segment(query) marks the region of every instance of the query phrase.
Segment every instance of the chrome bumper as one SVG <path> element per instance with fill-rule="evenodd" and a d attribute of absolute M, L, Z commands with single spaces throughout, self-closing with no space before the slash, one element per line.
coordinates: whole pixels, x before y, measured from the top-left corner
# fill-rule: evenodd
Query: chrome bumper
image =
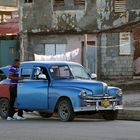
<path fill-rule="evenodd" d="M 119 105 L 114 107 L 110 106 L 106 108 L 99 106 L 98 108 L 95 106 L 79 107 L 74 108 L 74 112 L 88 111 L 94 111 L 107 110 L 118 110 L 123 109 L 123 105 Z"/>
<path fill-rule="evenodd" d="M 110 96 L 108 97 L 93 97 L 95 98 L 91 97 L 93 98 L 89 97 L 91 98 L 86 98 L 81 101 L 81 103 L 85 103 L 85 105 L 83 106 L 81 105 L 80 107 L 76 107 L 74 108 L 74 112 L 89 111 L 93 111 L 108 110 L 118 110 L 123 109 L 123 105 L 122 104 L 118 105 L 118 101 L 120 101 L 114 97 Z M 104 99 L 105 100 L 109 101 L 110 105 L 106 106 L 102 106 L 101 103 Z"/>

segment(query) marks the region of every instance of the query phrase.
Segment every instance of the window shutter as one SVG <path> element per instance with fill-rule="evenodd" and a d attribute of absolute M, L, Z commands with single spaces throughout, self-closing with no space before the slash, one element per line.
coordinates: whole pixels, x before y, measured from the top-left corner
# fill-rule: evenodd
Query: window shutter
<path fill-rule="evenodd" d="M 75 0 L 75 5 L 84 5 L 85 4 L 85 0 Z"/>
<path fill-rule="evenodd" d="M 126 0 L 115 0 L 115 12 L 125 12 L 126 10 Z"/>

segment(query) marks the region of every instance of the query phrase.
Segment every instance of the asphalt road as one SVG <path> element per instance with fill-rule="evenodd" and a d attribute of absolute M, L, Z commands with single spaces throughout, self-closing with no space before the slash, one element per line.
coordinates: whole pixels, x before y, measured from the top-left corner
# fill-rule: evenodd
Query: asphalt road
<path fill-rule="evenodd" d="M 72 122 L 62 122 L 56 118 L 46 119 L 38 118 L 40 117 L 36 118 L 28 118 L 27 120 L 21 121 L 12 121 L 0 120 L 0 140 L 140 140 L 140 122 L 138 121 L 118 121 L 120 120 L 112 121 L 107 121 L 99 119 L 84 119 L 78 118 L 76 119 Z"/>

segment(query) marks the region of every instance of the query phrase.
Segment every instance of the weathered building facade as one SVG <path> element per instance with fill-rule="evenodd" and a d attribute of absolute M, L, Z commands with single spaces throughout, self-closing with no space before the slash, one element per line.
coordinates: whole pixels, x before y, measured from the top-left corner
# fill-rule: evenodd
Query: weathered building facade
<path fill-rule="evenodd" d="M 22 51 L 21 60 L 34 60 L 34 54 L 51 55 L 59 54 L 68 52 L 73 50 L 79 48 L 80 52 L 78 56 L 73 60 L 87 66 L 92 72 L 96 72 L 100 78 L 116 79 L 119 78 L 132 78 L 134 74 L 134 47 L 133 40 L 134 42 L 133 33 L 135 26 L 132 31 L 132 29 L 130 24 L 139 20 L 140 14 L 140 1 L 138 0 L 118 0 L 38 0 L 20 0 L 19 3 L 20 23 L 21 37 L 21 53 Z M 124 24 L 126 28 L 121 28 Z"/>
<path fill-rule="evenodd" d="M 137 50 L 136 51 L 135 44 L 135 43 L 140 41 L 140 37 L 138 33 L 136 36 L 136 30 L 140 27 L 135 25 L 139 25 L 140 15 L 140 1 L 138 0 L 96 0 L 98 1 L 97 5 L 97 9 L 98 17 L 98 28 L 101 32 L 98 36 L 98 46 L 100 46 L 100 65 L 99 70 L 98 68 L 101 77 L 107 79 L 107 78 L 112 79 L 116 79 L 133 78 L 134 75 L 136 75 L 136 69 L 138 69 L 140 61 L 135 65 L 136 56 L 134 52 L 140 52 L 140 47 L 140 46 L 137 46 Z M 140 68 L 137 72 L 139 76 Z M 139 53 L 136 58 L 140 57 Z"/>

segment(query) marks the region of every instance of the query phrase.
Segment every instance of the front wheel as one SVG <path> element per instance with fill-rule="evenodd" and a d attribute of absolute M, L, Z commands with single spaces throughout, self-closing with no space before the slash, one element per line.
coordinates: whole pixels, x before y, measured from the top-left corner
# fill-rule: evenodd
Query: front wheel
<path fill-rule="evenodd" d="M 116 120 L 118 115 L 118 110 L 113 111 L 115 110 L 107 110 L 105 111 L 101 111 L 101 113 L 102 117 L 106 120 Z"/>
<path fill-rule="evenodd" d="M 59 118 L 60 116 L 61 121 L 67 122 L 68 121 L 72 121 L 74 119 L 75 113 L 74 113 L 72 105 L 69 99 L 61 99 L 58 104 L 58 108 L 57 106 L 58 111 L 58 113 L 57 111 Z"/>
<path fill-rule="evenodd" d="M 1 99 L 0 100 L 0 114 L 1 118 L 6 119 L 8 115 L 9 106 L 9 102 L 8 99 L 3 98 Z"/>

